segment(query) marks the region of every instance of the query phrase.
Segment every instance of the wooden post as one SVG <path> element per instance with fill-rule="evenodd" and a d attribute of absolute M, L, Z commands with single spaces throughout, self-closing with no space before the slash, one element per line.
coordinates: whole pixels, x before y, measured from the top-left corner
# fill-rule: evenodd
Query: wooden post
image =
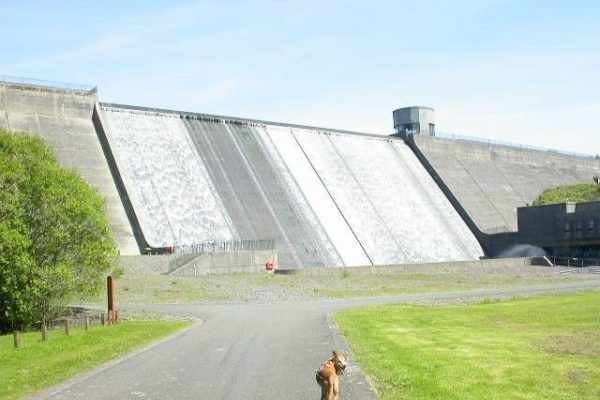
<path fill-rule="evenodd" d="M 105 314 L 103 313 L 101 313 L 101 325 L 104 326 L 105 324 Z"/>
<path fill-rule="evenodd" d="M 47 341 L 48 339 L 48 335 L 47 326 L 45 322 L 43 322 L 42 325 L 42 341 Z"/>
<path fill-rule="evenodd" d="M 115 281 L 112 276 L 107 276 L 107 286 L 108 308 L 108 324 L 111 325 L 116 323 L 115 319 L 116 303 Z"/>
<path fill-rule="evenodd" d="M 14 348 L 18 349 L 20 346 L 21 337 L 20 339 L 20 333 L 19 331 L 15 331 L 14 334 Z"/>
<path fill-rule="evenodd" d="M 69 336 L 70 324 L 70 322 L 68 318 L 64 320 L 64 324 L 65 334 L 67 336 Z"/>
<path fill-rule="evenodd" d="M 86 315 L 85 318 L 85 330 L 87 331 L 89 328 L 90 320 L 89 315 Z"/>

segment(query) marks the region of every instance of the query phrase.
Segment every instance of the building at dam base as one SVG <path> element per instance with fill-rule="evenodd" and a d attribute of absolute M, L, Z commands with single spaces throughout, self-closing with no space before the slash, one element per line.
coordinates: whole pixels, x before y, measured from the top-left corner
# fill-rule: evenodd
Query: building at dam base
<path fill-rule="evenodd" d="M 553 184 L 586 181 L 599 171 L 600 161 L 590 158 L 548 154 L 538 151 L 460 143 L 435 137 L 432 114 L 425 113 L 429 135 L 408 135 L 405 139 L 328 129 L 98 102 L 96 92 L 0 82 L 0 126 L 14 130 L 25 130 L 43 135 L 55 149 L 63 166 L 74 166 L 105 196 L 111 226 L 123 254 L 233 240 L 274 240 L 280 267 L 347 266 L 470 260 L 491 254 L 484 236 L 500 226 L 507 231 L 516 230 L 516 208 L 534 200 L 530 198 Z"/>

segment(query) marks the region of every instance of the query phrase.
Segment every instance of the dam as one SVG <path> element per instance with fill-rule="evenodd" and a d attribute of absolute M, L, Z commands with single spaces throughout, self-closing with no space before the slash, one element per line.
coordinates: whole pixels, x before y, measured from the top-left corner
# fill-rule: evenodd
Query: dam
<path fill-rule="evenodd" d="M 516 209 L 532 201 L 543 189 L 558 184 L 587 181 L 600 170 L 600 159 L 436 137 L 432 109 L 425 108 L 417 113 L 396 114 L 395 118 L 417 115 L 425 122 L 404 124 L 400 127 L 413 133 L 407 137 L 389 136 L 257 120 L 100 102 L 95 88 L 76 88 L 26 82 L 0 82 L 0 128 L 39 134 L 54 148 L 62 165 L 76 168 L 105 198 L 109 221 L 121 254 L 163 252 L 174 248 L 235 241 L 268 241 L 275 244 L 280 268 L 361 266 L 472 260 L 491 255 L 484 252 L 486 235 L 516 230 Z"/>

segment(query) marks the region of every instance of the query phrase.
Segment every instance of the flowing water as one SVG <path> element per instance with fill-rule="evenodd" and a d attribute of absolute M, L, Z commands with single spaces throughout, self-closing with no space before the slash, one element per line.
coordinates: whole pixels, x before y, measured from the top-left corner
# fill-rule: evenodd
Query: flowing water
<path fill-rule="evenodd" d="M 483 254 L 479 244 L 412 152 L 401 140 L 281 125 L 259 124 L 246 121 L 227 121 L 177 113 L 102 106 L 106 131 L 130 197 L 146 238 L 154 246 L 181 245 L 214 240 L 247 239 L 275 239 L 281 266 L 295 267 L 388 264 L 475 259 Z"/>

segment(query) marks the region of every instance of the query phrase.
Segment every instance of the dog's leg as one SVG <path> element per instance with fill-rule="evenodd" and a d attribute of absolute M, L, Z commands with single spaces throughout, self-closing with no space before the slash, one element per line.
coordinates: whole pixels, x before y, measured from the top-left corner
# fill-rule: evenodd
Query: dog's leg
<path fill-rule="evenodd" d="M 321 375 L 319 370 L 316 370 L 316 380 L 321 389 L 321 400 L 326 400 L 326 394 L 325 381 Z"/>
<path fill-rule="evenodd" d="M 332 399 L 334 400 L 338 400 L 339 398 L 339 380 L 338 382 L 337 380 L 333 382 L 332 387 L 333 395 Z"/>
<path fill-rule="evenodd" d="M 328 381 L 327 393 L 326 400 L 335 400 L 334 387 L 335 383 L 330 381 Z"/>
<path fill-rule="evenodd" d="M 326 384 L 322 384 L 321 387 L 321 400 L 327 400 L 327 392 L 328 392 Z"/>

